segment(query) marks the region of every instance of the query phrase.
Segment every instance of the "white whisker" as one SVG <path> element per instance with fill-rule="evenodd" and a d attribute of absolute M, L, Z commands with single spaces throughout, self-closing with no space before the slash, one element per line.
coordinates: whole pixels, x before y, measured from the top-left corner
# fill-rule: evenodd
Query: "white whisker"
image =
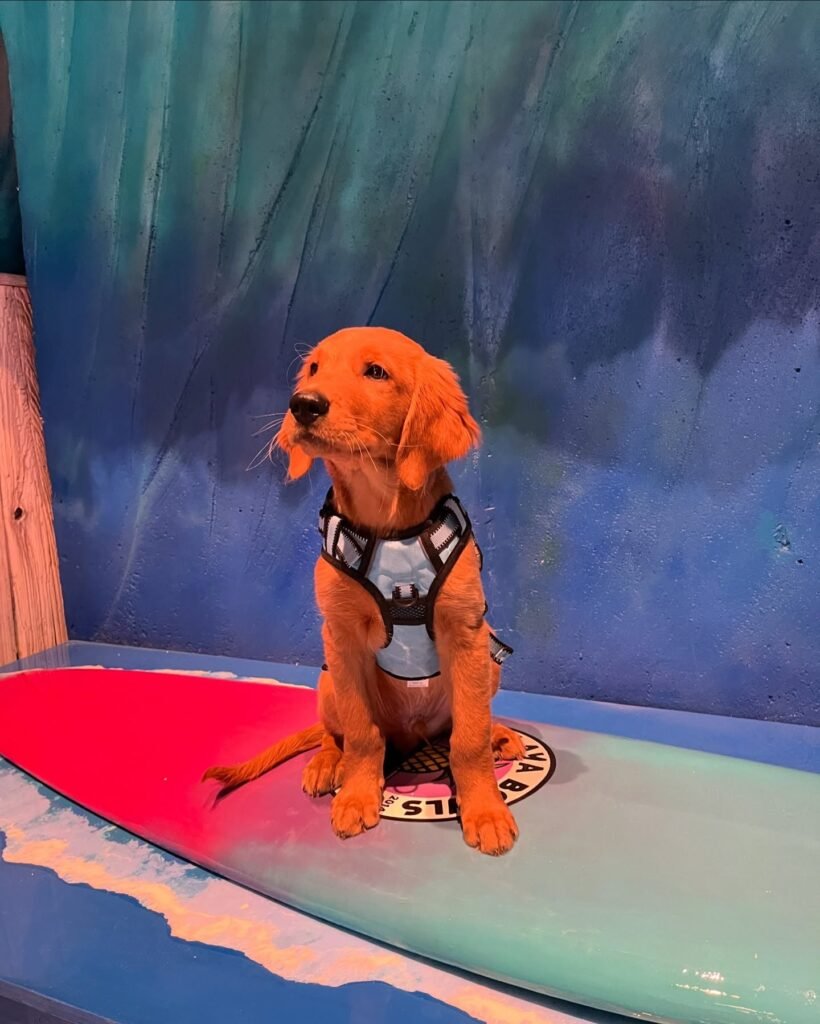
<path fill-rule="evenodd" d="M 296 362 L 304 362 L 304 357 L 300 355 L 296 355 L 290 362 L 287 367 L 285 376 L 287 380 L 290 380 L 291 369 Z"/>
<path fill-rule="evenodd" d="M 256 437 L 270 430 L 277 430 L 282 424 L 284 417 L 279 418 L 281 419 L 271 421 L 261 427 L 250 436 Z"/>
<path fill-rule="evenodd" d="M 389 447 L 396 448 L 400 447 L 399 442 L 392 441 L 374 427 L 363 423 L 352 417 L 351 418 L 357 427 L 362 430 L 370 430 L 386 443 Z M 401 447 L 408 448 L 419 448 L 424 446 L 422 445 L 413 445 L 403 444 Z"/>
<path fill-rule="evenodd" d="M 269 441 L 258 451 L 251 461 L 245 471 L 249 472 L 261 465 L 266 459 L 271 459 L 273 448 L 273 442 Z"/>

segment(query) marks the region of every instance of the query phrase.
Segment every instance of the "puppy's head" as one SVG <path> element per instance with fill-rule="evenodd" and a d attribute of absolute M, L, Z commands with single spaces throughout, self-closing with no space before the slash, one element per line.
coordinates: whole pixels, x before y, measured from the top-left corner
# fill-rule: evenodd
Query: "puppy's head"
<path fill-rule="evenodd" d="M 289 477 L 296 480 L 307 472 L 316 456 L 351 469 L 370 465 L 394 466 L 401 483 L 412 490 L 421 490 L 434 470 L 465 455 L 480 439 L 480 430 L 470 411 L 457 377 L 449 364 L 428 354 L 421 346 L 399 333 L 384 328 L 347 328 L 323 340 L 305 357 L 284 422 L 274 442 L 289 455 Z"/>

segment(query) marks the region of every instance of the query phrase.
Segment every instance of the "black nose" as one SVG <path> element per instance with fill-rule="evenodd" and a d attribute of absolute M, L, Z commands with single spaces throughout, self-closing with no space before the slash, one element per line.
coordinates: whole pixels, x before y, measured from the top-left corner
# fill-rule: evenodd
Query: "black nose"
<path fill-rule="evenodd" d="M 302 392 L 294 395 L 290 402 L 289 408 L 296 420 L 303 426 L 310 426 L 319 418 L 327 413 L 330 404 L 326 397 L 318 393 L 308 392 Z"/>

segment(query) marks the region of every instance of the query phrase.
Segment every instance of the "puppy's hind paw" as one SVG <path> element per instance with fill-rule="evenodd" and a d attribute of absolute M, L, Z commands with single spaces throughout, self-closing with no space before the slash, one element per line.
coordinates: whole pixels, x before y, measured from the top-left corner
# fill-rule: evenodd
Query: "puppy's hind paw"
<path fill-rule="evenodd" d="M 491 743 L 495 760 L 500 761 L 520 760 L 526 756 L 526 750 L 521 736 L 514 730 L 500 723 L 495 722 L 492 727 Z"/>
<path fill-rule="evenodd" d="M 333 793 L 341 783 L 341 766 L 342 756 L 341 751 L 321 750 L 307 763 L 302 776 L 302 790 L 311 797 L 319 797 Z"/>

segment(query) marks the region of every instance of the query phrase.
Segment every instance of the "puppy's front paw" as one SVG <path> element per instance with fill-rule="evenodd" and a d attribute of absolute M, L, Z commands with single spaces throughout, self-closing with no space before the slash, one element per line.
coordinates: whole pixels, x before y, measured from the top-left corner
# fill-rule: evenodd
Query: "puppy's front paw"
<path fill-rule="evenodd" d="M 331 807 L 331 823 L 336 834 L 343 839 L 350 838 L 376 826 L 379 822 L 381 801 L 381 791 L 376 787 L 353 786 L 344 786 L 334 798 Z"/>
<path fill-rule="evenodd" d="M 461 810 L 461 820 L 464 837 L 467 844 L 483 853 L 493 856 L 499 856 L 511 850 L 519 834 L 514 817 L 498 793 L 493 797 L 477 797 L 465 802 Z"/>

